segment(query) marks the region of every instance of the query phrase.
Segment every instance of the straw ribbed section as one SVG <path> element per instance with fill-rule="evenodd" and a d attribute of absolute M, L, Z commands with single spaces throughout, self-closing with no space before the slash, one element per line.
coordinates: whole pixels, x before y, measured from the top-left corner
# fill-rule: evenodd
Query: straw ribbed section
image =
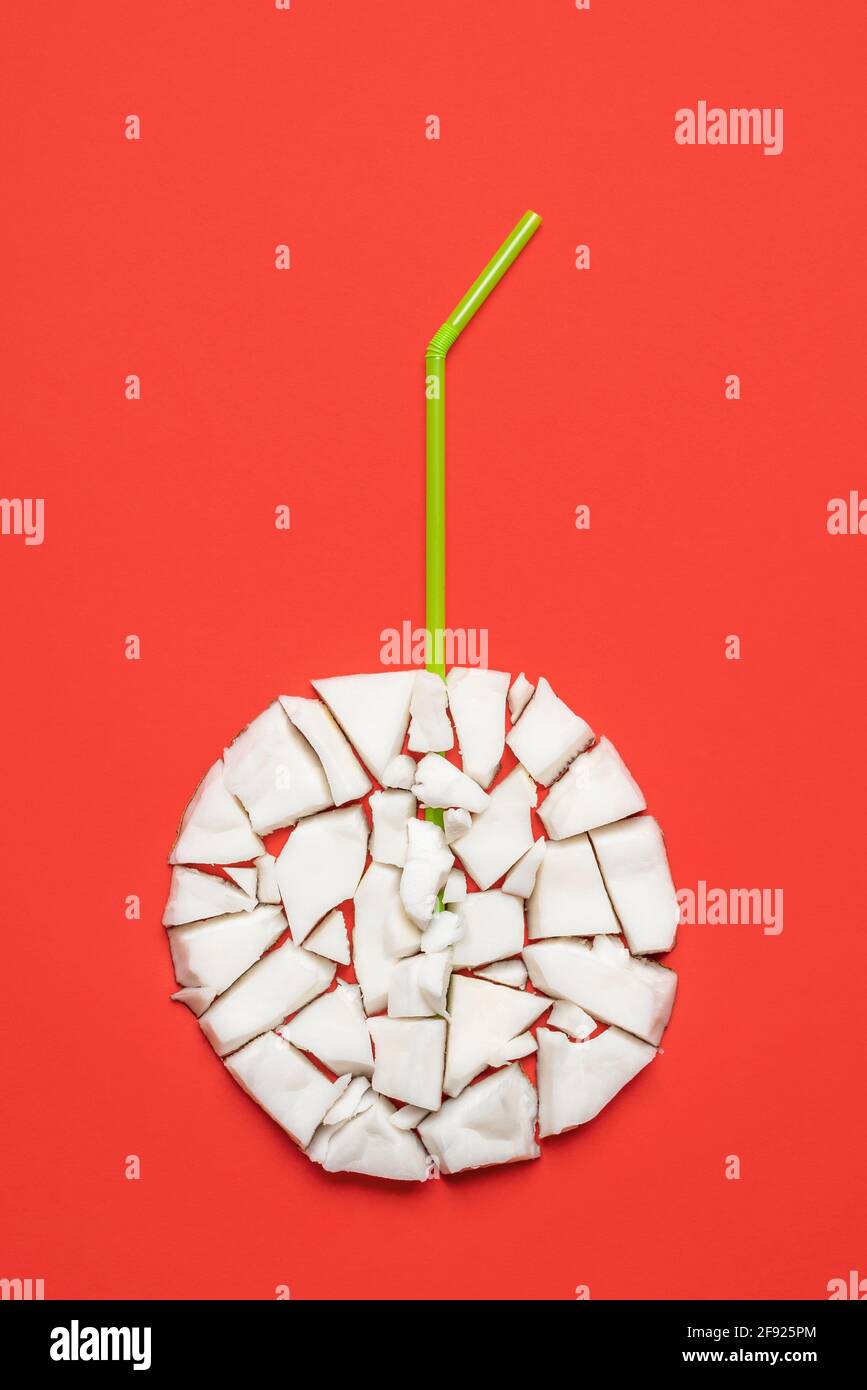
<path fill-rule="evenodd" d="M 450 321 L 446 321 L 440 328 L 430 341 L 426 353 L 426 357 L 443 358 L 458 337 L 461 330 Z"/>

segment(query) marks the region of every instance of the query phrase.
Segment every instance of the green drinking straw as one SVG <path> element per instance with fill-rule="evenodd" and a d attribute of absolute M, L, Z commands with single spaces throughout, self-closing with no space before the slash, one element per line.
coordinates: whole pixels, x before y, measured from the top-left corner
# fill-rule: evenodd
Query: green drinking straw
<path fill-rule="evenodd" d="M 445 364 L 448 351 L 537 230 L 542 220 L 535 212 L 527 211 L 428 344 L 425 360 L 426 386 L 426 629 L 428 634 L 427 669 L 445 679 Z M 442 825 L 442 810 L 427 809 L 426 818 Z"/>

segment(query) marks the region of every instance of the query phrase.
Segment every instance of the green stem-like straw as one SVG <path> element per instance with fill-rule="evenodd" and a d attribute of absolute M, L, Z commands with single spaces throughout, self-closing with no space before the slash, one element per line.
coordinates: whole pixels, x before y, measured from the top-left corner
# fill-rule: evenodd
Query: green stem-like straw
<path fill-rule="evenodd" d="M 533 211 L 527 211 L 428 344 L 425 358 L 426 384 L 426 627 L 428 636 L 427 669 L 445 679 L 445 361 L 448 351 L 537 230 L 542 220 Z M 443 815 L 441 810 L 427 809 L 426 818 L 442 825 Z"/>

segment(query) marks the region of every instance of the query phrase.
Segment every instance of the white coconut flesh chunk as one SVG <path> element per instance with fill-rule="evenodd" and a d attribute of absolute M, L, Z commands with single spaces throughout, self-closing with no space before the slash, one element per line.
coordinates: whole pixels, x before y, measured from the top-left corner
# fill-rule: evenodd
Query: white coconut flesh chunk
<path fill-rule="evenodd" d="M 394 1018 L 418 1018 L 444 1016 L 451 968 L 451 951 L 446 949 L 438 952 L 418 954 L 397 962 L 391 973 L 388 994 L 388 1016 Z"/>
<path fill-rule="evenodd" d="M 328 1127 L 323 1123 L 316 1131 L 310 1143 L 304 1147 L 304 1153 L 309 1160 L 321 1166 L 324 1161 L 331 1139 L 342 1125 L 338 1125 L 334 1127 Z"/>
<path fill-rule="evenodd" d="M 511 868 L 533 845 L 530 811 L 537 801 L 535 784 L 523 768 L 518 766 L 492 791 L 488 808 L 474 818 L 471 828 L 456 841 L 454 849 L 471 879 L 482 889 L 488 889 Z"/>
<path fill-rule="evenodd" d="M 395 1108 L 382 1096 L 378 1096 L 370 1107 L 333 1131 L 325 1130 L 325 1135 L 330 1135 L 327 1144 L 318 1143 L 316 1158 L 327 1172 L 350 1172 L 387 1179 L 410 1181 L 424 1181 L 427 1175 L 428 1161 L 426 1151 L 414 1131 L 405 1131 L 390 1123 Z M 307 1156 L 314 1156 L 309 1148 Z"/>
<path fill-rule="evenodd" d="M 299 818 L 327 809 L 334 803 L 322 764 L 307 741 L 292 724 L 280 703 L 275 701 L 242 731 L 224 753 L 224 783 L 246 808 L 254 830 L 261 835 L 295 823 Z"/>
<path fill-rule="evenodd" d="M 488 1066 L 490 1057 L 519 1034 L 525 1032 L 550 1005 L 551 1000 L 540 995 L 514 989 L 477 978 L 453 974 L 449 990 L 448 1007 L 450 1019 L 447 1044 L 444 1090 L 450 1096 L 455 1096 Z"/>
<path fill-rule="evenodd" d="M 368 1020 L 368 1026 L 373 1040 L 375 1060 L 372 1085 L 379 1094 L 430 1110 L 438 1109 L 442 1100 L 443 1078 L 446 1042 L 446 1022 L 441 1019 L 406 1019 L 379 1016 Z"/>
<path fill-rule="evenodd" d="M 321 701 L 300 697 L 280 696 L 280 703 L 293 724 L 313 748 L 324 770 L 333 802 L 337 807 L 362 797 L 371 789 L 372 784 L 340 728 L 328 709 Z"/>
<path fill-rule="evenodd" d="M 333 1083 L 311 1062 L 287 1042 L 271 1031 L 251 1041 L 225 1063 L 227 1070 L 251 1097 L 302 1147 L 308 1144 L 325 1115 L 349 1084 L 349 1076 Z"/>
<path fill-rule="evenodd" d="M 329 1127 L 341 1124 L 372 1105 L 375 1099 L 375 1094 L 366 1076 L 352 1076 L 346 1089 L 322 1118 L 322 1125 Z"/>
<path fill-rule="evenodd" d="M 259 902 L 265 904 L 279 904 L 281 900 L 276 873 L 276 859 L 271 853 L 266 853 L 255 859 L 255 865 L 257 872 L 257 879 L 256 896 Z"/>
<path fill-rule="evenodd" d="M 422 1107 L 409 1105 L 404 1105 L 393 1112 L 390 1118 L 390 1123 L 400 1130 L 405 1131 L 415 1129 L 418 1125 L 430 1112 Z"/>
<path fill-rule="evenodd" d="M 577 939 L 544 941 L 528 945 L 523 953 L 532 984 L 553 997 L 567 999 L 598 1020 L 621 1028 L 657 1046 L 672 1012 L 678 979 L 673 971 L 653 961 L 631 956 L 619 939 L 598 935 L 591 944 Z"/>
<path fill-rule="evenodd" d="M 186 865 L 195 864 L 218 865 L 242 863 L 262 854 L 264 846 L 253 830 L 242 806 L 226 787 L 223 777 L 223 763 L 221 758 L 212 765 L 197 788 L 184 813 L 174 847 L 168 863 Z"/>
<path fill-rule="evenodd" d="M 546 852 L 547 841 L 541 836 L 507 874 L 502 886 L 504 892 L 527 900 L 533 891 L 538 871 Z"/>
<path fill-rule="evenodd" d="M 334 909 L 324 917 L 317 927 L 305 938 L 304 945 L 306 949 L 343 965 L 349 965 L 351 958 L 349 937 L 343 912 L 339 909 Z"/>
<path fill-rule="evenodd" d="M 402 907 L 399 890 L 401 874 L 397 868 L 372 862 L 366 871 L 357 889 L 354 900 L 354 923 L 352 945 L 354 970 L 361 988 L 365 1011 L 369 1015 L 380 1013 L 386 1009 L 392 972 L 398 960 L 416 953 L 420 950 L 421 934 L 416 926 L 409 921 Z"/>
<path fill-rule="evenodd" d="M 200 1027 L 219 1055 L 223 1056 L 241 1047 L 257 1035 L 272 1029 L 329 987 L 334 976 L 336 965 L 299 947 L 289 940 L 262 958 L 217 999 L 199 1020 Z"/>
<path fill-rule="evenodd" d="M 210 1006 L 216 996 L 216 990 L 200 987 L 185 987 L 170 995 L 172 1001 L 185 1004 L 197 1018 Z"/>
<path fill-rule="evenodd" d="M 454 744 L 454 732 L 447 713 L 447 688 L 441 677 L 434 672 L 418 671 L 415 677 L 411 705 L 411 717 L 409 729 L 408 747 L 412 752 L 425 753 L 450 751 Z"/>
<path fill-rule="evenodd" d="M 554 784 L 538 812 L 551 839 L 560 840 L 630 816 L 647 808 L 644 796 L 612 744 L 603 736 L 596 745 L 576 758 L 560 780 Z"/>
<path fill-rule="evenodd" d="M 442 894 L 443 903 L 447 904 L 461 902 L 467 898 L 467 886 L 466 877 L 459 869 L 451 869 Z"/>
<path fill-rule="evenodd" d="M 438 895 L 444 886 L 454 862 L 454 856 L 446 845 L 442 828 L 430 821 L 413 820 L 407 823 L 407 855 L 400 881 L 400 896 L 407 916 L 420 928 L 426 927 L 434 914 Z"/>
<path fill-rule="evenodd" d="M 526 706 L 532 697 L 535 689 L 534 685 L 526 678 L 525 673 L 521 671 L 512 684 L 508 693 L 508 704 L 510 717 L 513 723 L 517 722 Z"/>
<path fill-rule="evenodd" d="M 489 805 L 490 798 L 473 779 L 461 771 L 444 757 L 431 752 L 421 759 L 417 766 L 415 783 L 412 790 L 421 805 L 440 809 L 453 808 L 466 810 L 470 812 L 481 812 Z"/>
<path fill-rule="evenodd" d="M 563 840 L 549 842 L 544 859 L 539 869 L 534 889 L 527 906 L 529 939 L 574 936 L 590 936 L 619 933 L 619 924 L 604 884 L 589 837 L 585 834 Z"/>
<path fill-rule="evenodd" d="M 409 755 L 403 754 L 392 760 L 386 767 L 382 781 L 382 787 L 387 788 L 410 790 L 415 779 L 416 761 Z"/>
<path fill-rule="evenodd" d="M 405 864 L 407 845 L 407 823 L 416 817 L 417 805 L 415 796 L 410 792 L 399 790 L 376 791 L 369 799 L 373 823 L 371 842 L 371 857 L 378 862 L 401 867 Z"/>
<path fill-rule="evenodd" d="M 669 951 L 674 944 L 680 911 L 667 859 L 662 831 L 652 816 L 640 816 L 594 830 L 591 837 L 607 889 L 619 917 L 628 945 L 634 955 Z"/>
<path fill-rule="evenodd" d="M 313 686 L 329 708 L 365 765 L 381 784 L 387 767 L 402 751 L 410 716 L 410 707 L 416 675 L 415 670 L 344 676 L 311 681 Z"/>
<path fill-rule="evenodd" d="M 577 715 L 555 694 L 547 680 L 543 676 L 539 681 L 532 699 L 506 737 L 506 742 L 519 760 L 537 782 L 549 786 L 572 760 L 592 743 L 595 736 L 589 725 Z"/>
<path fill-rule="evenodd" d="M 228 882 L 219 876 L 183 866 L 173 866 L 169 894 L 162 920 L 164 926 L 171 927 L 237 912 L 250 912 L 256 907 L 256 900 L 236 885 Z"/>
<path fill-rule="evenodd" d="M 473 972 L 477 977 L 518 989 L 523 989 L 527 982 L 528 974 L 522 959 L 518 958 L 496 961 L 483 968 L 478 968 Z"/>
<path fill-rule="evenodd" d="M 440 1171 L 447 1174 L 493 1165 L 537 1158 L 540 1152 L 535 1137 L 537 1098 L 535 1089 L 520 1067 L 514 1064 L 470 1086 L 459 1097 L 445 1101 L 439 1111 L 420 1122 L 419 1133 Z"/>
<path fill-rule="evenodd" d="M 577 1040 L 583 1040 L 595 1032 L 598 1026 L 597 1021 L 576 1005 L 566 1000 L 558 999 L 554 1003 L 547 1021 L 549 1027 L 558 1029 L 567 1033 Z"/>
<path fill-rule="evenodd" d="M 489 1066 L 497 1068 L 534 1054 L 537 1050 L 537 1044 L 534 1035 L 528 1031 L 519 1035 L 514 1039 L 496 1049 L 489 1059 Z"/>
<path fill-rule="evenodd" d="M 461 911 L 443 910 L 434 914 L 429 925 L 422 934 L 420 946 L 422 953 L 435 954 L 452 947 L 462 939 L 465 930 Z"/>
<path fill-rule="evenodd" d="M 538 1030 L 539 1053 L 537 1075 L 539 1098 L 539 1137 L 555 1135 L 591 1121 L 626 1084 L 636 1076 L 656 1056 L 656 1048 L 615 1027 L 610 1027 L 596 1037 L 584 1042 L 572 1042 L 563 1034 L 544 1028 Z"/>
<path fill-rule="evenodd" d="M 226 867 L 225 873 L 245 894 L 255 902 L 258 882 L 258 875 L 256 867 Z"/>
<path fill-rule="evenodd" d="M 494 960 L 519 954 L 524 944 L 524 910 L 522 900 L 498 890 L 492 889 L 469 894 L 461 906 L 461 917 L 464 927 L 463 935 L 454 947 L 453 962 L 455 969 L 484 965 Z"/>
<path fill-rule="evenodd" d="M 312 1054 L 334 1073 L 370 1077 L 373 1073 L 373 1058 L 366 1017 L 362 1005 L 360 987 L 338 981 L 335 989 L 321 995 L 303 1008 L 286 1024 L 276 1030 L 282 1037 L 304 1051 Z"/>
<path fill-rule="evenodd" d="M 367 854 L 368 827 L 363 807 L 353 806 L 308 817 L 292 831 L 276 863 L 276 873 L 293 940 L 300 945 L 324 915 L 339 903 L 352 897 L 361 878 Z"/>
<path fill-rule="evenodd" d="M 450 709 L 458 737 L 464 772 L 485 788 L 490 785 L 501 763 L 505 739 L 505 707 L 510 678 L 508 673 L 478 668 L 457 667 L 449 671 L 446 682 Z"/>
<path fill-rule="evenodd" d="M 450 808 L 445 810 L 443 820 L 446 843 L 450 845 L 469 830 L 472 824 L 472 818 L 469 812 L 463 809 Z"/>
<path fill-rule="evenodd" d="M 249 912 L 241 912 L 171 928 L 168 933 L 174 971 L 179 986 L 199 987 L 221 993 L 250 968 L 284 933 L 287 925 L 284 913 L 277 905 L 262 905 Z"/>

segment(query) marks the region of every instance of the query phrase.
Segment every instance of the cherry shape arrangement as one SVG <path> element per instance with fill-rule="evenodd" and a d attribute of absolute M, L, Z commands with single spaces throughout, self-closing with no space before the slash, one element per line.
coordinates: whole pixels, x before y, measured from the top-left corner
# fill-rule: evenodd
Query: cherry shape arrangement
<path fill-rule="evenodd" d="M 327 1170 L 411 1182 L 540 1156 L 540 1141 L 586 1124 L 653 1060 L 673 1009 L 677 976 L 656 958 L 674 946 L 679 912 L 661 831 L 613 743 L 595 733 L 547 683 L 480 668 L 456 667 L 445 679 L 425 671 L 392 671 L 315 680 L 310 696 L 281 696 L 246 727 L 207 772 L 187 806 L 170 857 L 171 883 L 164 917 L 178 989 L 172 998 L 187 1005 L 228 1073 L 282 1127 L 307 1157 Z"/>

